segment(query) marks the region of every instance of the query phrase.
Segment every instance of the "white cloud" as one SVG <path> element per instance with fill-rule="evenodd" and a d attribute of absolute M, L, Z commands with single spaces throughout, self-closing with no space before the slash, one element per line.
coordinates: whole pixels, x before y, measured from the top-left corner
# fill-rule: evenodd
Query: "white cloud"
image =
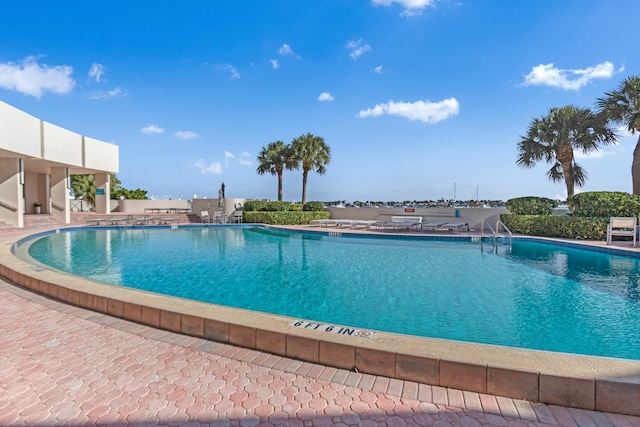
<path fill-rule="evenodd" d="M 590 152 L 586 154 L 579 150 L 574 150 L 574 155 L 575 159 L 579 160 L 590 159 L 594 159 L 606 157 L 626 152 L 624 145 L 619 142 L 605 148 L 600 148 L 599 150 Z"/>
<path fill-rule="evenodd" d="M 289 44 L 283 44 L 279 50 L 278 51 L 279 54 L 283 56 L 295 56 L 295 55 Z"/>
<path fill-rule="evenodd" d="M 365 53 L 370 51 L 373 49 L 367 44 L 362 45 L 362 39 L 352 40 L 346 42 L 345 47 L 350 51 L 349 56 L 355 60 Z"/>
<path fill-rule="evenodd" d="M 240 75 L 236 69 L 236 68 L 229 64 L 218 65 L 218 70 L 225 71 L 230 73 L 230 78 L 233 79 L 239 79 Z"/>
<path fill-rule="evenodd" d="M 333 101 L 334 99 L 334 97 L 330 94 L 327 92 L 323 92 L 319 95 L 318 100 L 319 102 L 328 101 Z"/>
<path fill-rule="evenodd" d="M 627 126 L 621 126 L 615 129 L 614 129 L 617 135 L 621 138 L 631 138 L 636 136 L 630 132 Z"/>
<path fill-rule="evenodd" d="M 224 153 L 225 161 L 225 165 L 228 166 L 229 164 L 229 160 L 235 158 L 235 157 L 232 152 L 226 151 Z"/>
<path fill-rule="evenodd" d="M 434 103 L 427 101 L 418 101 L 411 103 L 389 101 L 387 104 L 378 104 L 373 108 L 363 110 L 358 113 L 358 117 L 362 118 L 373 117 L 377 117 L 385 114 L 402 116 L 412 120 L 418 120 L 428 124 L 436 123 L 458 114 L 459 110 L 459 102 L 454 98 L 450 98 L 439 102 Z"/>
<path fill-rule="evenodd" d="M 114 88 L 114 89 L 106 91 L 97 91 L 93 93 L 90 97 L 90 99 L 97 100 L 105 100 L 113 98 L 119 98 L 127 96 L 128 92 L 119 87 Z"/>
<path fill-rule="evenodd" d="M 271 59 L 270 61 L 273 69 L 275 70 L 279 68 L 279 64 L 277 59 Z"/>
<path fill-rule="evenodd" d="M 105 71 L 105 67 L 102 65 L 97 63 L 93 63 L 90 68 L 88 75 L 91 78 L 95 79 L 96 82 L 100 82 L 101 78 Z"/>
<path fill-rule="evenodd" d="M 160 134 L 164 133 L 164 129 L 159 127 L 154 124 L 150 124 L 140 129 L 140 132 L 146 135 Z"/>
<path fill-rule="evenodd" d="M 198 137 L 200 136 L 196 133 L 191 131 L 176 131 L 173 136 L 179 139 L 186 140 L 193 139 Z"/>
<path fill-rule="evenodd" d="M 211 163 L 207 164 L 204 159 L 199 159 L 194 163 L 194 167 L 198 168 L 202 174 L 213 174 L 213 175 L 222 173 L 222 166 L 219 162 L 213 161 Z"/>
<path fill-rule="evenodd" d="M 65 65 L 50 67 L 45 64 L 41 65 L 37 63 L 37 58 L 33 56 L 29 56 L 20 63 L 16 64 L 11 62 L 0 64 L 0 88 L 11 90 L 15 90 L 24 94 L 40 98 L 44 91 L 48 91 L 59 94 L 65 94 L 71 92 L 76 82 L 70 77 L 73 72 L 73 68 Z"/>
<path fill-rule="evenodd" d="M 607 61 L 597 65 L 583 69 L 563 69 L 555 68 L 553 63 L 546 64 L 542 64 L 532 67 L 532 71 L 525 76 L 522 86 L 547 86 L 560 88 L 564 90 L 577 90 L 591 82 L 591 80 L 598 78 L 611 78 L 616 72 L 612 63 Z"/>
<path fill-rule="evenodd" d="M 415 16 L 420 15 L 427 6 L 435 6 L 435 0 L 371 0 L 372 4 L 375 6 L 391 6 L 394 2 L 400 5 L 404 8 L 400 15 L 403 16 Z"/>
<path fill-rule="evenodd" d="M 238 160 L 239 163 L 244 166 L 251 166 L 254 164 L 253 159 L 250 153 L 246 152 L 242 152 Z"/>
<path fill-rule="evenodd" d="M 374 68 L 374 72 L 377 74 L 381 74 L 383 70 L 383 68 L 381 64 L 380 66 L 378 66 Z"/>

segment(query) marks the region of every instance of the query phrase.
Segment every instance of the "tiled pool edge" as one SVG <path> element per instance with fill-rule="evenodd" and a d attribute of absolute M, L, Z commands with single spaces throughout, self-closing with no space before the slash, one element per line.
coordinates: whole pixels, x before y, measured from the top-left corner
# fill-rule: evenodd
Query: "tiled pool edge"
<path fill-rule="evenodd" d="M 380 333 L 370 340 L 300 329 L 289 326 L 291 319 L 273 315 L 205 304 L 96 283 L 46 270 L 34 271 L 29 264 L 16 258 L 10 251 L 11 242 L 6 242 L 0 249 L 0 276 L 17 285 L 70 304 L 138 323 L 170 331 L 258 350 L 305 361 L 366 373 L 428 384 L 550 404 L 640 416 L 640 381 L 626 381 L 609 377 L 610 372 L 603 372 L 602 377 L 558 374 L 551 369 L 547 372 L 523 369 L 521 361 L 490 363 L 473 363 L 483 357 L 475 352 L 489 347 L 466 343 L 434 340 Z M 640 363 L 620 361 L 621 371 L 640 377 Z M 528 352 L 524 350 L 499 349 L 517 359 Z M 596 361 L 601 359 L 578 356 L 568 356 L 578 363 Z M 530 352 L 538 358 L 542 353 Z"/>

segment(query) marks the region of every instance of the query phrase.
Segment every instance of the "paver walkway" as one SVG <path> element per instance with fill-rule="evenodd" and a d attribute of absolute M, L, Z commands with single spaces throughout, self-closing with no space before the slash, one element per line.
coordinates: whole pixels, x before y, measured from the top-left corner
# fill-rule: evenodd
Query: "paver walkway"
<path fill-rule="evenodd" d="M 507 426 L 559 425 L 570 426 L 640 426 L 640 418 L 546 405 L 426 385 L 346 371 L 162 331 L 53 301 L 0 280 L 0 426 L 109 425 L 172 425 L 269 426 L 273 425 L 314 426 L 344 425 L 357 426 L 475 426 L 484 425 Z"/>

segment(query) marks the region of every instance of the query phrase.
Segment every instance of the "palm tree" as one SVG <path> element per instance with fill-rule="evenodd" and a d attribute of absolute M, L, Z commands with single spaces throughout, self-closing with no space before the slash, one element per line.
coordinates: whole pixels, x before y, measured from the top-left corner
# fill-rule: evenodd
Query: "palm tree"
<path fill-rule="evenodd" d="M 633 194 L 640 195 L 640 77 L 636 76 L 625 79 L 616 90 L 605 93 L 605 97 L 597 99 L 596 103 L 600 111 L 611 121 L 623 124 L 632 135 L 638 134 L 639 136 L 633 155 L 632 172 Z"/>
<path fill-rule="evenodd" d="M 575 162 L 574 149 L 586 154 L 598 150 L 600 145 L 616 144 L 617 138 L 615 134 L 608 126 L 604 116 L 595 114 L 588 108 L 584 109 L 572 105 L 568 105 L 560 108 L 551 108 L 546 116 L 532 120 L 527 131 L 526 136 L 522 137 L 518 145 L 518 153 L 517 166 L 528 168 L 535 166 L 536 162 L 543 160 L 553 165 L 547 173 L 548 177 L 555 182 L 564 180 L 568 198 L 574 194 L 574 186 L 583 186 L 588 174 Z"/>
<path fill-rule="evenodd" d="M 329 163 L 331 158 L 330 147 L 327 145 L 322 137 L 312 135 L 310 132 L 306 134 L 294 139 L 291 144 L 291 148 L 293 157 L 296 161 L 296 169 L 301 166 L 303 171 L 302 200 L 303 205 L 306 201 L 306 187 L 308 174 L 310 170 L 314 170 L 318 174 L 322 175 L 327 172 L 325 165 Z"/>
<path fill-rule="evenodd" d="M 268 144 L 268 147 L 263 147 L 257 158 L 258 162 L 257 173 L 261 175 L 268 173 L 278 176 L 278 201 L 282 201 L 282 177 L 284 169 L 290 170 L 296 168 L 298 162 L 292 157 L 290 147 L 283 142 L 279 140 Z"/>
<path fill-rule="evenodd" d="M 95 182 L 95 175 L 91 174 L 87 175 L 71 175 L 71 187 L 73 190 L 74 196 L 76 200 L 80 199 L 89 203 L 94 206 L 95 202 L 95 195 L 96 191 Z"/>

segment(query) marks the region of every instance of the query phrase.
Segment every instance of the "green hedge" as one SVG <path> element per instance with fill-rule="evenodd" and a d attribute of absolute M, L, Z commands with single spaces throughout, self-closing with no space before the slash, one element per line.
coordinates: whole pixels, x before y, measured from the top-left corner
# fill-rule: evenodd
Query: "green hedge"
<path fill-rule="evenodd" d="M 268 201 L 253 200 L 245 202 L 244 211 L 274 211 L 283 212 L 291 210 L 292 206 L 291 202 L 279 201 Z"/>
<path fill-rule="evenodd" d="M 304 205 L 292 203 L 284 201 L 272 201 L 250 200 L 245 203 L 244 210 L 247 211 L 273 212 L 302 211 L 324 211 L 324 205 L 320 202 L 316 202 L 314 201 L 305 203 Z"/>
<path fill-rule="evenodd" d="M 612 216 L 629 217 L 640 216 L 640 197 L 629 193 L 621 192 L 606 192 L 591 192 L 579 193 L 569 198 L 568 202 L 572 212 L 572 216 L 579 217 L 599 217 L 608 218 Z"/>
<path fill-rule="evenodd" d="M 502 214 L 501 219 L 506 226 L 514 233 L 536 236 L 574 239 L 585 240 L 605 240 L 608 218 L 579 217 L 569 216 L 524 215 Z"/>
<path fill-rule="evenodd" d="M 514 198 L 507 201 L 505 205 L 512 214 L 525 215 L 551 215 L 553 209 L 558 206 L 558 201 L 543 197 L 528 196 L 526 197 Z"/>
<path fill-rule="evenodd" d="M 329 219 L 331 214 L 327 211 L 299 211 L 277 212 L 253 211 L 244 211 L 244 222 L 249 223 L 257 223 L 277 225 L 308 225 L 311 220 L 318 219 Z"/>

